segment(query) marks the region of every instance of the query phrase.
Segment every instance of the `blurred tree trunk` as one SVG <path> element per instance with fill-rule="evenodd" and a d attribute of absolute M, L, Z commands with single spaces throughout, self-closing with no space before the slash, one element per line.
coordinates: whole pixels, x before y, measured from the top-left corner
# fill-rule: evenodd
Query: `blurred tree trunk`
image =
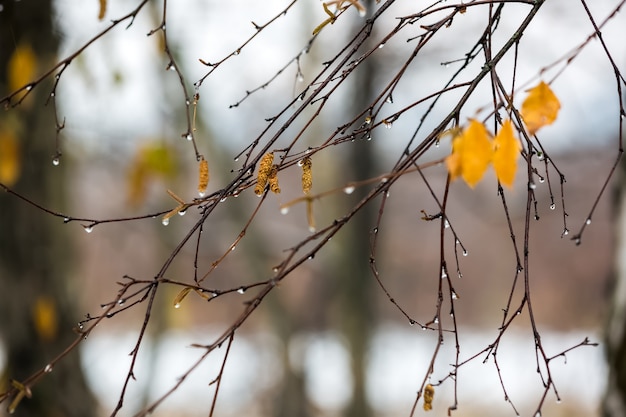
<path fill-rule="evenodd" d="M 615 203 L 615 228 L 616 232 L 615 241 L 615 255 L 614 278 L 612 284 L 612 304 L 605 336 L 609 375 L 603 406 L 603 417 L 621 417 L 626 416 L 626 181 L 626 167 L 622 161 Z"/>
<path fill-rule="evenodd" d="M 10 379 L 23 380 L 46 365 L 46 362 L 61 352 L 76 336 L 71 330 L 76 324 L 78 315 L 71 309 L 76 298 L 70 295 L 68 263 L 72 252 L 64 235 L 62 219 L 54 218 L 6 193 L 0 191 L 0 216 L 3 220 L 0 235 L 0 331 L 8 365 L 2 372 L 1 386 L 4 392 Z M 12 187 L 21 194 L 40 204 L 62 210 L 64 201 L 63 166 L 53 167 L 52 158 L 55 152 L 55 119 L 53 106 L 42 106 L 52 87 L 51 81 L 37 86 L 23 104 L 0 114 L 0 133 L 10 131 L 17 138 L 20 150 L 21 174 Z M 52 25 L 52 0 L 31 0 L 21 2 L 13 1 L 3 2 L 0 14 L 0 96 L 8 95 L 8 64 L 11 56 L 19 46 L 30 45 L 40 68 L 33 73 L 37 75 L 55 60 L 58 43 Z M 48 416 L 87 417 L 96 413 L 95 402 L 84 381 L 76 350 L 32 388 L 32 398 L 23 400 L 13 415 L 44 417 Z"/>
<path fill-rule="evenodd" d="M 372 411 L 368 403 L 366 389 L 366 381 L 367 355 L 374 325 L 372 321 L 374 304 L 372 295 L 373 281 L 369 265 L 370 249 L 370 231 L 373 227 L 376 217 L 376 208 L 374 204 L 369 204 L 360 211 L 345 227 L 340 245 L 343 249 L 341 255 L 338 282 L 338 294 L 340 305 L 340 317 L 341 329 L 347 341 L 351 357 L 351 368 L 354 386 L 351 401 L 343 414 L 347 417 L 367 417 L 372 415 Z M 347 174 L 352 181 L 378 176 L 374 154 L 374 142 L 364 141 L 355 143 L 350 148 L 346 168 Z M 376 57 L 372 56 L 361 63 L 359 70 L 355 72 L 354 88 L 351 114 L 358 114 L 372 101 L 376 71 Z M 357 188 L 353 194 L 355 201 L 363 198 L 369 190 Z M 374 0 L 363 1 L 369 15 L 373 12 Z M 360 18 L 356 25 L 361 26 L 363 22 Z M 366 41 L 365 48 L 371 43 Z"/>

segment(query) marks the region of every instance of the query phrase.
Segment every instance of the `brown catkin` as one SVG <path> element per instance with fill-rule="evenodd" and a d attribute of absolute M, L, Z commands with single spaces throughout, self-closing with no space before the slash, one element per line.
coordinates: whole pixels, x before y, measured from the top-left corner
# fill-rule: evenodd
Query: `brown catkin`
<path fill-rule="evenodd" d="M 209 174 L 208 161 L 203 158 L 200 160 L 199 167 L 198 192 L 201 197 L 205 195 L 209 180 Z"/>
<path fill-rule="evenodd" d="M 273 165 L 268 178 L 269 185 L 270 187 L 270 191 L 271 191 L 276 194 L 281 192 L 278 182 L 278 165 Z"/>
<path fill-rule="evenodd" d="M 107 4 L 107 0 L 99 0 L 99 9 L 98 20 L 103 20 L 106 14 Z"/>
<path fill-rule="evenodd" d="M 305 157 L 302 161 L 302 190 L 304 194 L 309 194 L 312 187 L 312 162 L 310 157 Z"/>
<path fill-rule="evenodd" d="M 270 175 L 272 172 L 274 156 L 273 152 L 269 152 L 263 156 L 259 163 L 259 167 L 257 179 L 257 183 L 255 187 L 255 194 L 262 195 L 268 182 Z"/>
<path fill-rule="evenodd" d="M 424 403 L 423 407 L 425 411 L 429 411 L 432 410 L 432 403 L 434 398 L 434 394 L 435 392 L 434 388 L 431 384 L 427 384 L 424 389 Z"/>

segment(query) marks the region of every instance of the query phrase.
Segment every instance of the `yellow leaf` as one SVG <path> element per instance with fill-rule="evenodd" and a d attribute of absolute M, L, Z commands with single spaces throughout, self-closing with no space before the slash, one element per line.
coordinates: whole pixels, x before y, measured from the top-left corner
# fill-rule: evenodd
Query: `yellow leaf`
<path fill-rule="evenodd" d="M 7 73 L 8 81 L 8 87 L 10 91 L 14 91 L 26 85 L 33 80 L 37 64 L 36 56 L 31 46 L 27 44 L 22 43 L 18 45 L 8 61 Z"/>
<path fill-rule="evenodd" d="M 58 321 L 56 305 L 52 298 L 45 296 L 40 296 L 35 302 L 33 309 L 33 321 L 36 332 L 42 341 L 50 341 L 56 336 L 58 328 Z"/>
<path fill-rule="evenodd" d="M 501 130 L 494 139 L 494 147 L 493 164 L 496 175 L 501 184 L 512 187 L 517 167 L 517 161 L 521 149 L 521 145 L 519 141 L 514 135 L 513 126 L 511 120 L 506 120 L 502 126 Z"/>
<path fill-rule="evenodd" d="M 556 120 L 560 106 L 559 100 L 547 84 L 542 81 L 539 85 L 529 90 L 529 94 L 522 104 L 521 114 L 529 134 L 534 135 L 539 128 L 551 124 Z"/>
<path fill-rule="evenodd" d="M 474 187 L 478 181 L 479 182 L 492 159 L 493 153 L 493 148 L 489 138 L 489 134 L 483 124 L 475 120 L 471 120 L 469 126 L 459 135 L 454 138 L 452 148 L 452 154 L 445 160 L 452 179 L 460 175 L 470 187 Z"/>
<path fill-rule="evenodd" d="M 20 147 L 17 139 L 11 131 L 4 131 L 0 133 L 0 182 L 8 186 L 13 185 L 17 180 L 21 171 Z"/>

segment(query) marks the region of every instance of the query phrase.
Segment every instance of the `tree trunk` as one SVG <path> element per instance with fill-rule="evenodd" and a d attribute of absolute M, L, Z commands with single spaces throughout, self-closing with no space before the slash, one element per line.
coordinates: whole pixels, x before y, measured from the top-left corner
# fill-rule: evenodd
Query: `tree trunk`
<path fill-rule="evenodd" d="M 370 249 L 370 231 L 373 227 L 376 216 L 376 209 L 372 203 L 365 207 L 346 225 L 342 239 L 342 254 L 338 288 L 340 303 L 341 327 L 351 353 L 351 369 L 354 383 L 352 399 L 344 413 L 345 417 L 367 417 L 372 415 L 372 411 L 368 403 L 366 389 L 366 357 L 374 326 L 372 321 L 374 304 L 372 295 L 373 281 L 369 265 Z M 345 167 L 349 167 L 350 180 L 361 180 L 377 175 L 373 142 L 365 141 L 352 144 Z M 375 56 L 363 61 L 355 75 L 352 113 L 356 114 L 364 109 L 371 101 L 373 94 L 376 65 Z M 353 194 L 355 200 L 363 198 L 368 190 L 357 188 Z M 369 15 L 374 7 L 374 1 L 370 0 L 364 2 Z M 359 19 L 358 26 L 363 23 Z M 365 42 L 366 47 L 370 42 Z"/>
<path fill-rule="evenodd" d="M 613 296 L 609 320 L 607 325 L 605 339 L 609 373 L 609 377 L 603 405 L 603 417 L 622 417 L 626 415 L 626 185 L 624 181 L 626 174 L 626 168 L 622 162 L 620 173 L 621 181 L 617 182 L 619 189 L 616 193 L 615 210 L 615 268 L 612 292 Z"/>
<path fill-rule="evenodd" d="M 78 320 L 78 315 L 73 310 L 73 301 L 77 299 L 71 296 L 68 278 L 72 275 L 68 270 L 71 254 L 62 219 L 55 218 L 5 192 L 0 192 L 0 289 L 0 330 L 7 361 L 0 383 L 2 392 L 8 388 L 9 378 L 21 381 L 45 366 L 46 362 L 63 351 L 76 336 L 72 331 Z M 42 205 L 62 210 L 64 199 L 63 166 L 53 167 L 52 160 L 55 150 L 55 118 L 53 106 L 42 106 L 52 88 L 51 80 L 34 88 L 23 104 L 0 114 L 0 133 L 10 131 L 17 138 L 20 150 L 21 174 L 12 187 L 18 193 Z M 52 25 L 52 6 L 50 0 L 33 0 L 26 2 L 4 2 L 0 17 L 0 97 L 9 94 L 7 63 L 16 48 L 27 44 L 31 47 L 39 65 L 36 75 L 54 61 L 58 44 Z M 21 401 L 13 415 L 19 416 L 95 416 L 95 402 L 84 381 L 77 350 L 71 354 L 32 388 L 32 398 Z"/>

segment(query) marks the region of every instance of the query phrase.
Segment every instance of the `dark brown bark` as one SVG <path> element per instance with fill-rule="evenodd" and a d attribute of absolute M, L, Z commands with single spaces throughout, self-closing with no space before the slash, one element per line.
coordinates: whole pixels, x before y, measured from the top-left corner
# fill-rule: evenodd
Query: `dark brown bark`
<path fill-rule="evenodd" d="M 0 273 L 0 334 L 7 356 L 7 367 L 2 372 L 2 392 L 6 389 L 10 379 L 23 380 L 46 365 L 47 361 L 60 353 L 76 336 L 72 330 L 79 318 L 73 307 L 72 287 L 68 280 L 72 275 L 69 267 L 72 254 L 61 219 L 51 217 L 2 191 L 0 195 Z M 27 102 L 0 114 L 0 129 L 12 129 L 20 144 L 21 173 L 13 188 L 23 195 L 43 205 L 63 210 L 64 195 L 63 166 L 54 167 L 51 162 L 55 149 L 55 118 L 52 106 L 43 106 L 52 84 L 43 83 L 33 90 Z M 8 95 L 7 63 L 19 44 L 29 44 L 32 48 L 42 69 L 54 61 L 58 43 L 52 24 L 52 5 L 50 0 L 29 0 L 18 2 L 12 1 L 2 2 L 3 7 L 0 13 L 0 96 Z M 23 400 L 14 412 L 15 416 L 95 416 L 95 402 L 85 383 L 76 350 L 32 388 L 32 398 Z M 46 331 L 36 330 L 37 305 L 45 305 L 56 324 L 49 325 Z"/>

